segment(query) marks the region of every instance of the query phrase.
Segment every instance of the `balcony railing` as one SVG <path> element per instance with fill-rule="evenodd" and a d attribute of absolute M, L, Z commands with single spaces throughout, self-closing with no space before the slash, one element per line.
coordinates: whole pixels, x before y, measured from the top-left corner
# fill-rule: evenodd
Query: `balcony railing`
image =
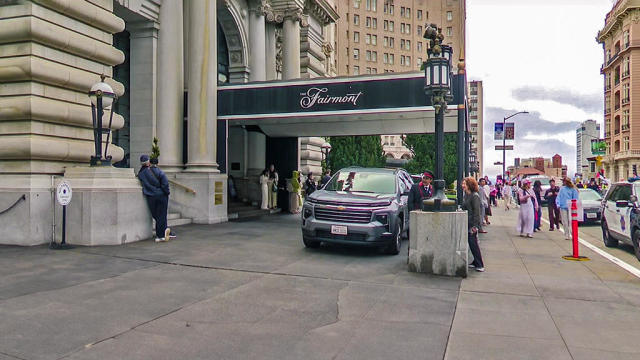
<path fill-rule="evenodd" d="M 625 105 L 630 103 L 630 98 L 623 98 L 622 100 L 622 104 Z"/>
<path fill-rule="evenodd" d="M 628 125 L 622 125 L 622 131 L 625 131 L 630 129 L 630 126 Z"/>
<path fill-rule="evenodd" d="M 619 151 L 613 154 L 613 156 L 614 160 L 626 158 L 640 158 L 640 150 L 622 150 L 624 151 Z"/>
<path fill-rule="evenodd" d="M 620 105 L 618 102 L 615 106 L 615 109 L 616 111 L 620 109 Z"/>
<path fill-rule="evenodd" d="M 620 133 L 620 129 L 616 129 L 614 132 L 615 135 L 618 135 Z"/>
<path fill-rule="evenodd" d="M 623 79 L 629 76 L 630 76 L 630 71 L 626 71 L 622 73 L 622 77 Z"/>

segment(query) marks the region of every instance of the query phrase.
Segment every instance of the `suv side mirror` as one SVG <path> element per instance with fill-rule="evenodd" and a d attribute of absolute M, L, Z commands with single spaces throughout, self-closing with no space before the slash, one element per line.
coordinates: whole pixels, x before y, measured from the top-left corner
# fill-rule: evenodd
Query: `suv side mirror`
<path fill-rule="evenodd" d="M 616 207 L 619 208 L 623 208 L 632 206 L 630 201 L 623 200 L 620 200 L 616 201 Z"/>

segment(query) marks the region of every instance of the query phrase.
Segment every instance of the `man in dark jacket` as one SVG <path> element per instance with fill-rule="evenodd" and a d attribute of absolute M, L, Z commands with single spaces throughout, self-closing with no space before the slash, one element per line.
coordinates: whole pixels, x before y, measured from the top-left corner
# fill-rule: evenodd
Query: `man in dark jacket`
<path fill-rule="evenodd" d="M 320 188 L 323 188 L 331 179 L 331 170 L 327 169 L 321 179 L 320 186 Z"/>
<path fill-rule="evenodd" d="M 560 215 L 560 211 L 556 203 L 556 199 L 560 189 L 559 187 L 555 185 L 555 180 L 551 179 L 550 182 L 550 188 L 545 191 L 544 197 L 547 201 L 549 221 L 550 223 L 550 227 L 549 231 L 554 231 L 554 225 L 559 231 Z"/>
<path fill-rule="evenodd" d="M 144 194 L 151 213 L 156 223 L 156 242 L 168 241 L 170 238 L 170 230 L 167 226 L 168 197 L 170 193 L 168 180 L 165 174 L 159 168 L 151 166 L 150 160 L 148 155 L 141 155 L 140 160 L 142 166 L 138 174 L 138 177 L 142 185 L 143 193 Z"/>
<path fill-rule="evenodd" d="M 421 182 L 417 184 L 413 184 L 410 190 L 408 200 L 409 211 L 417 210 L 421 210 L 423 207 L 423 200 L 433 197 L 434 193 L 433 187 L 431 183 L 433 179 L 433 175 L 429 170 L 423 173 Z"/>

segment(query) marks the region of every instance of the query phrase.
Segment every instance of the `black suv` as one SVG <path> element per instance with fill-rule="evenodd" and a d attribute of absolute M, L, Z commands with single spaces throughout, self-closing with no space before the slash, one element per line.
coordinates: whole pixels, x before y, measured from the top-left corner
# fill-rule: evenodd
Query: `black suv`
<path fill-rule="evenodd" d="M 305 202 L 302 213 L 302 231 L 304 246 L 313 248 L 320 246 L 321 242 L 383 247 L 388 254 L 398 254 L 401 248 L 402 234 L 408 230 L 409 222 L 409 215 L 407 201 L 412 182 L 411 177 L 405 170 L 397 169 L 363 168 L 353 167 L 343 169 L 334 175 L 324 188 L 313 193 Z"/>

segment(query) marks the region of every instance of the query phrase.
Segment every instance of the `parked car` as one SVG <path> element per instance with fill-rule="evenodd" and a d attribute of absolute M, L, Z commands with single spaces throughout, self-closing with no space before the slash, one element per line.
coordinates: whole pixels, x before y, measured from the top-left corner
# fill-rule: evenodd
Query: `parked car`
<path fill-rule="evenodd" d="M 542 205 L 546 205 L 547 201 L 544 197 L 545 192 L 550 188 L 550 182 L 551 178 L 547 176 L 541 175 L 535 175 L 531 176 L 525 177 L 530 180 L 533 186 L 534 182 L 538 179 L 541 183 L 541 187 L 542 191 L 541 198 Z"/>
<path fill-rule="evenodd" d="M 323 189 L 312 193 L 304 204 L 302 212 L 302 227 L 303 242 L 306 247 L 313 248 L 320 246 L 322 242 L 354 245 L 383 247 L 388 254 L 398 254 L 401 247 L 402 236 L 409 228 L 408 194 L 413 182 L 410 175 L 403 169 L 388 169 L 351 167 L 343 169 L 336 173 Z"/>
<path fill-rule="evenodd" d="M 608 247 L 616 247 L 620 241 L 627 243 L 633 246 L 636 257 L 640 260 L 640 210 L 638 207 L 638 195 L 640 192 L 640 182 L 631 183 L 627 182 L 622 182 L 611 185 L 602 203 L 602 216 L 601 225 L 604 244 Z"/>
<path fill-rule="evenodd" d="M 593 223 L 601 220 L 602 214 L 602 198 L 600 194 L 596 191 L 591 189 L 578 189 L 579 193 L 579 197 L 582 203 L 583 211 L 583 215 L 584 223 Z"/>

